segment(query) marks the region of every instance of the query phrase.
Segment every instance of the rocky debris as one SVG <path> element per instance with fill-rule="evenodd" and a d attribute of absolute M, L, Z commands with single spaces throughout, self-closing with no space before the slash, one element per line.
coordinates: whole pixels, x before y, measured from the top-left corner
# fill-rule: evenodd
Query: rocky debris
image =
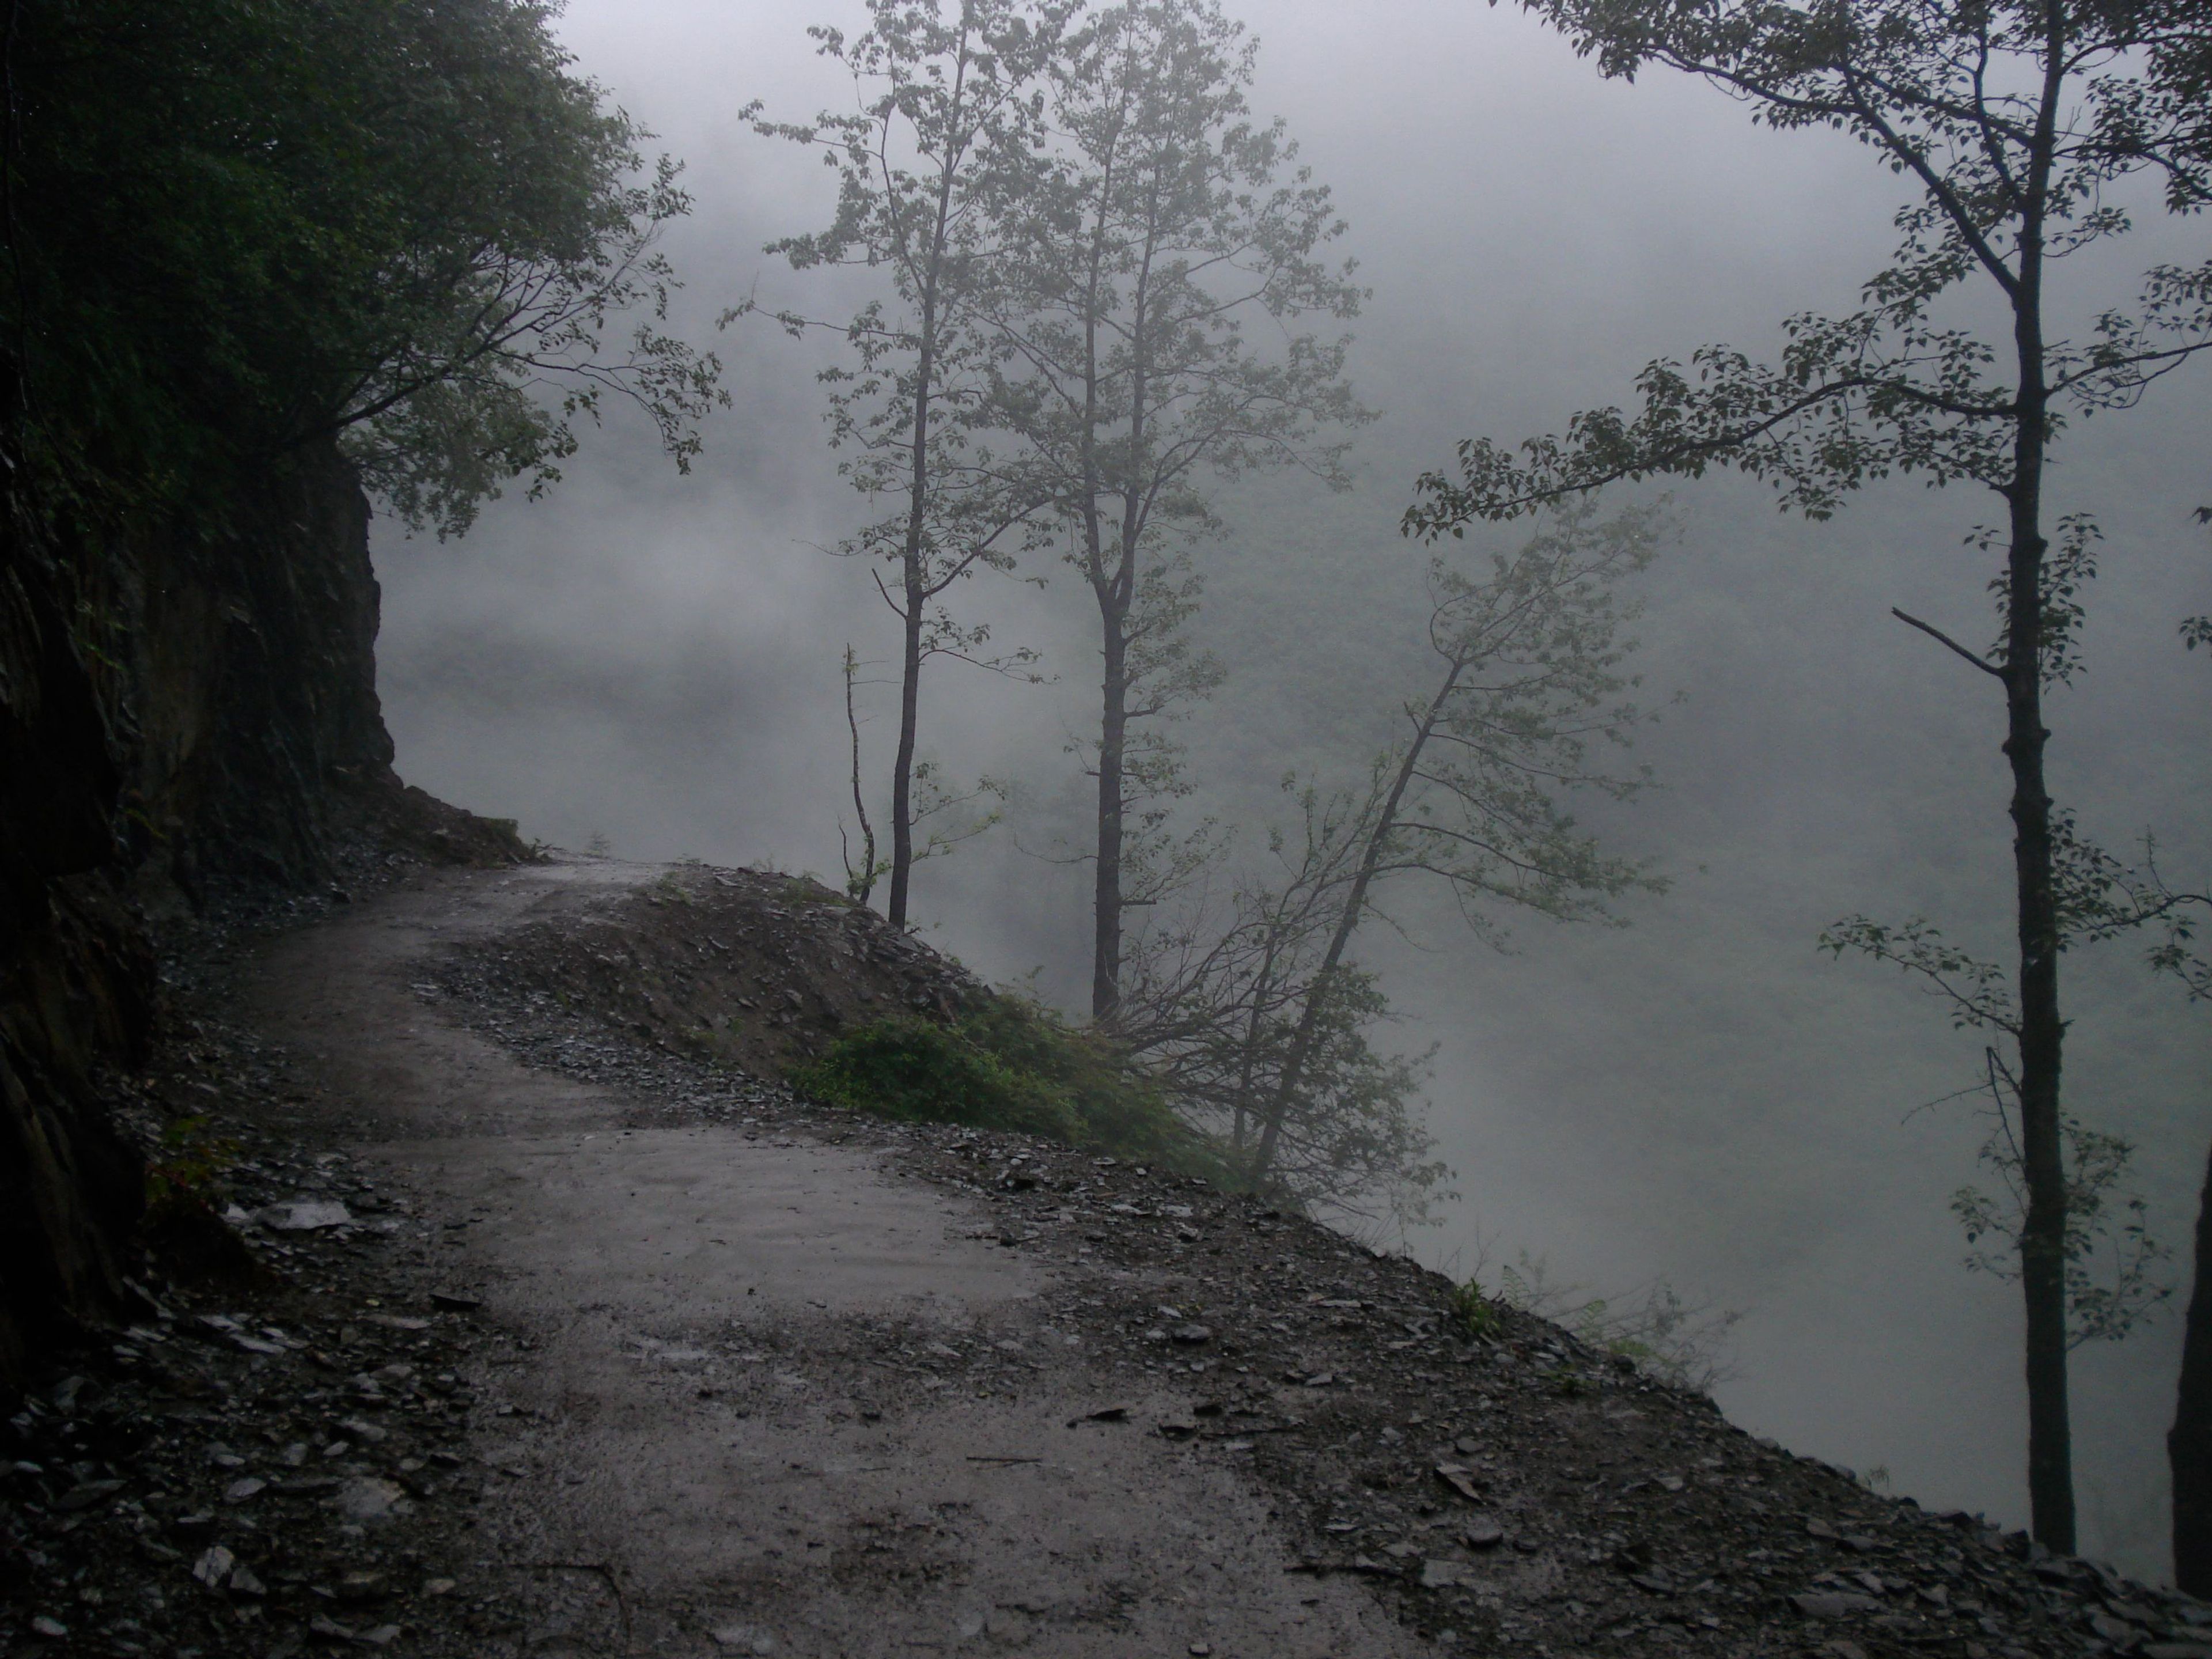
<path fill-rule="evenodd" d="M 358 1282 L 322 1310 L 292 1291 L 278 1327 L 275 1308 L 193 1315 L 190 1288 L 163 1287 L 149 1316 L 101 1352 L 74 1357 L 89 1369 L 27 1399 L 4 1431 L 15 1459 L 0 1504 L 0 1559 L 9 1572 L 12 1610 L 64 1624 L 114 1653 L 282 1651 L 288 1632 L 302 1637 L 350 1575 L 398 1572 L 419 1581 L 428 1562 L 461 1559 L 474 1497 L 465 1483 L 434 1470 L 424 1454 L 462 1441 L 471 1391 L 450 1369 L 479 1339 L 458 1327 L 392 1333 L 361 1319 Z M 384 1419 L 369 1446 L 339 1416 L 365 1406 Z M 374 1534 L 364 1522 L 399 1521 L 420 1508 L 432 1511 L 424 1525 Z"/>
<path fill-rule="evenodd" d="M 307 1232 L 352 1224 L 355 1218 L 342 1202 L 298 1200 L 264 1206 L 254 1218 L 272 1231 L 285 1233 Z"/>
<path fill-rule="evenodd" d="M 132 1266 L 131 1322 L 84 1334 L 0 1423 L 0 1652 L 55 1650 L 123 1655 L 286 1656 L 334 1643 L 477 1659 L 489 1633 L 519 1621 L 517 1588 L 485 1567 L 475 1530 L 483 1479 L 467 1450 L 493 1354 L 509 1342 L 465 1307 L 439 1307 L 424 1287 L 436 1228 L 404 1195 L 382 1191 L 347 1158 L 299 1134 L 343 1127 L 341 1113 L 302 1123 L 321 1086 L 283 1053 L 225 1024 L 187 969 L 175 973 L 167 1030 L 143 1067 L 108 1081 L 109 1094 L 199 1237 L 228 1238 L 237 1255 L 168 1249 L 164 1228 Z M 374 1586 L 375 1617 L 356 1617 L 362 1586 Z M 306 1210 L 313 1226 L 285 1226 Z"/>
<path fill-rule="evenodd" d="M 496 1006 L 492 1035 L 549 1012 L 581 1016 L 586 1030 L 570 1040 L 580 1077 L 620 1066 L 627 1046 L 641 1039 L 655 1047 L 773 1078 L 817 1054 L 835 1036 L 890 1015 L 951 1018 L 990 993 L 962 966 L 818 882 L 769 872 L 678 865 L 657 881 L 606 900 L 584 913 L 539 921 L 494 941 L 461 950 L 421 993 L 453 1000 L 471 1020 Z"/>

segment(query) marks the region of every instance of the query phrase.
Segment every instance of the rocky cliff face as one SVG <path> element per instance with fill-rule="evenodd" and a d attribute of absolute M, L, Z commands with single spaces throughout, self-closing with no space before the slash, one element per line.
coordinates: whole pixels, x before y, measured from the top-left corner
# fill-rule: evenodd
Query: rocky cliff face
<path fill-rule="evenodd" d="M 380 845 L 471 861 L 521 857 L 511 826 L 471 817 L 398 782 L 374 684 L 379 597 L 368 550 L 368 505 L 341 458 L 329 451 L 270 477 L 255 499 L 234 502 L 222 523 L 143 525 L 97 541 L 18 520 L 0 531 L 0 1390 L 10 1386 L 38 1342 L 60 1327 L 112 1315 L 126 1293 L 125 1252 L 142 1202 L 141 1161 L 102 1107 L 100 1079 L 142 1053 L 155 1009 L 152 915 L 185 915 L 253 889 L 301 890 L 328 882 L 349 855 Z"/>
<path fill-rule="evenodd" d="M 374 656 L 380 598 L 367 553 L 368 506 L 348 471 L 331 459 L 276 485 L 234 533 L 203 538 L 173 534 L 149 538 L 136 562 L 133 605 L 143 619 L 131 643 L 136 727 L 125 789 L 125 831 L 133 863 L 149 865 L 199 901 L 210 882 L 301 885 L 326 877 L 349 802 L 363 785 L 387 775 L 393 753 L 375 692 Z"/>

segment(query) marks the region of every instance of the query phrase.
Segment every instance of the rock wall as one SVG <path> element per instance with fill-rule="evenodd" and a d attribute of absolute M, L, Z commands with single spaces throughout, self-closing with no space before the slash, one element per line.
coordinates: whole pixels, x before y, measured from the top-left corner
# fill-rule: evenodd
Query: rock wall
<path fill-rule="evenodd" d="M 126 786 L 125 819 L 131 861 L 155 868 L 200 902 L 210 883 L 301 886 L 325 878 L 359 785 L 388 775 L 393 754 L 375 691 L 374 654 L 380 599 L 368 556 L 368 507 L 349 472 L 331 457 L 274 487 L 234 534 L 175 532 L 149 538 L 136 562 L 133 605 L 143 620 L 131 644 L 137 730 Z"/>
<path fill-rule="evenodd" d="M 198 911 L 253 890 L 300 890 L 325 883 L 361 849 L 398 845 L 428 856 L 487 862 L 524 856 L 510 825 L 471 817 L 398 782 L 374 683 L 379 597 L 368 550 L 368 507 L 350 471 L 332 449 L 268 477 L 255 499 L 232 502 L 221 522 L 145 524 L 95 540 L 16 518 L 0 526 L 0 1393 L 55 1334 L 121 1311 L 127 1249 L 142 1201 L 142 1162 L 100 1103 L 102 1072 L 135 1063 L 152 1028 L 156 990 L 150 913 Z"/>

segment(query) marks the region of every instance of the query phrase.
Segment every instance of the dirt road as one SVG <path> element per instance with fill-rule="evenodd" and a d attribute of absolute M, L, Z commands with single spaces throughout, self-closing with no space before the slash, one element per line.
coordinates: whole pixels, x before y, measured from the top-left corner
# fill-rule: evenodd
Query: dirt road
<path fill-rule="evenodd" d="M 885 1153 L 739 1121 L 641 1127 L 635 1100 L 522 1065 L 417 988 L 445 948 L 615 902 L 658 871 L 601 860 L 428 874 L 271 946 L 246 999 L 259 1028 L 325 1080 L 325 1110 L 368 1127 L 349 1152 L 427 1218 L 443 1279 L 471 1288 L 506 1338 L 479 1405 L 477 1431 L 501 1477 L 488 1490 L 480 1537 L 514 1560 L 575 1565 L 576 1593 L 533 1634 L 536 1654 L 635 1652 L 883 1656 L 1021 1649 L 1058 1655 L 1369 1656 L 1418 1646 L 1355 1578 L 1302 1576 L 1264 1492 L 1230 1455 L 1148 1431 L 1188 1397 L 1102 1393 L 1081 1335 L 1054 1314 L 1054 1269 L 997 1244 L 988 1216 L 895 1170 Z M 939 1363 L 989 1358 L 987 1387 Z"/>

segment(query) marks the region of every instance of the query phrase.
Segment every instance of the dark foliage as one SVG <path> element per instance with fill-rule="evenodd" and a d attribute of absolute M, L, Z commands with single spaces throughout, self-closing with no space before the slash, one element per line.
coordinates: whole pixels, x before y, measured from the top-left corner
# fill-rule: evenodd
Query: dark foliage
<path fill-rule="evenodd" d="M 602 349 L 611 312 L 665 301 L 669 274 L 648 248 L 655 227 L 686 206 L 666 162 L 641 183 L 640 130 L 569 70 L 542 5 L 508 0 L 324 2 L 320 0 L 48 0 L 13 8 L 8 63 L 7 280 L 0 284 L 0 321 L 19 381 L 18 441 L 39 473 L 87 505 L 218 505 L 240 477 L 340 434 L 372 483 L 407 517 L 457 529 L 504 478 L 547 476 L 574 444 L 568 422 L 611 389 L 651 405 L 680 459 L 696 445 L 686 424 L 712 395 L 714 365 L 647 325 L 614 358 Z"/>

